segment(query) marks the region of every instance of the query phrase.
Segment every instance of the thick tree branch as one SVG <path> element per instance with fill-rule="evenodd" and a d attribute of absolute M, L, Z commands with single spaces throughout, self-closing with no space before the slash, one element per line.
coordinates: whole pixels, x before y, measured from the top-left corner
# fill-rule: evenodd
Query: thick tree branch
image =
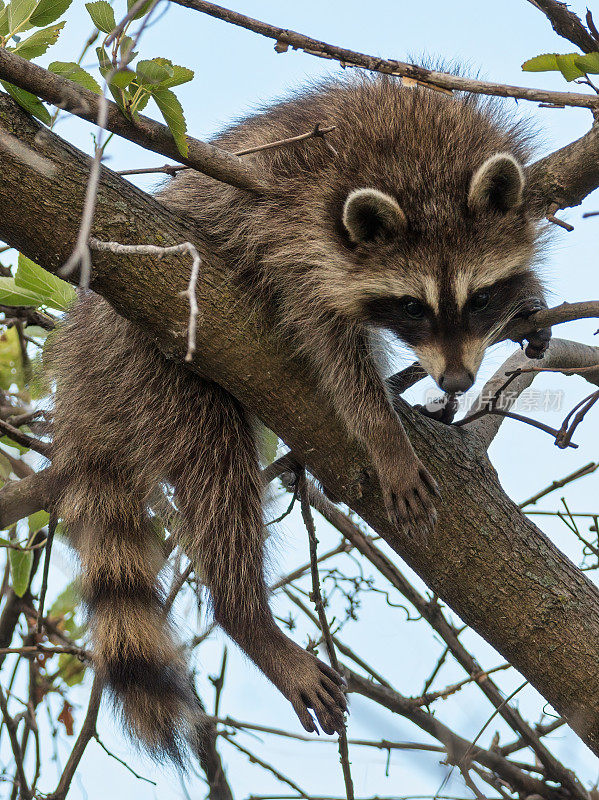
<path fill-rule="evenodd" d="M 357 52 L 308 37 L 300 33 L 268 24 L 234 11 L 203 0 L 170 0 L 178 4 L 241 27 L 276 41 L 277 52 L 285 52 L 289 47 L 302 50 L 311 55 L 339 61 L 342 66 L 356 66 L 369 70 L 408 78 L 440 89 L 462 91 L 501 97 L 508 97 L 558 105 L 585 107 L 591 109 L 599 109 L 599 99 L 595 95 L 566 92 L 558 92 L 482 81 L 432 70 L 393 59 L 386 59 Z"/>
<path fill-rule="evenodd" d="M 134 122 L 127 119 L 115 103 L 106 100 L 108 109 L 106 129 L 149 150 L 159 153 L 200 171 L 216 179 L 244 189 L 258 191 L 265 188 L 249 164 L 238 157 L 209 144 L 188 136 L 188 157 L 183 156 L 178 149 L 168 127 L 142 115 L 137 115 Z M 3 48 L 0 48 L 0 77 L 81 118 L 93 123 L 97 121 L 100 108 L 100 97 L 94 93 L 40 67 Z"/>
<path fill-rule="evenodd" d="M 197 333 L 197 351 L 190 367 L 218 382 L 275 431 L 334 495 L 343 499 L 394 548 L 457 613 L 484 637 L 534 685 L 598 754 L 599 740 L 599 592 L 504 494 L 478 437 L 428 420 L 402 403 L 397 408 L 419 455 L 440 483 L 444 500 L 438 504 L 439 521 L 428 548 L 419 548 L 389 525 L 376 480 L 363 484 L 364 472 L 373 472 L 364 451 L 347 436 L 330 403 L 303 362 L 294 356 L 259 317 L 249 319 L 242 292 L 228 279 L 228 269 L 203 238 L 195 223 L 170 211 L 105 168 L 102 172 L 93 235 L 100 240 L 168 246 L 191 240 L 196 245 L 203 262 L 197 293 L 201 312 Z M 76 238 L 90 160 L 50 132 L 38 138 L 39 126 L 5 97 L 0 97 L 0 131 L 6 131 L 57 166 L 47 175 L 8 154 L 2 159 L 0 190 L 0 237 L 52 271 L 56 271 L 70 252 Z M 149 256 L 95 253 L 91 286 L 105 296 L 117 311 L 137 323 L 167 356 L 183 364 L 187 348 L 188 303 L 179 294 L 188 284 L 188 263 L 172 254 L 158 263 Z"/>

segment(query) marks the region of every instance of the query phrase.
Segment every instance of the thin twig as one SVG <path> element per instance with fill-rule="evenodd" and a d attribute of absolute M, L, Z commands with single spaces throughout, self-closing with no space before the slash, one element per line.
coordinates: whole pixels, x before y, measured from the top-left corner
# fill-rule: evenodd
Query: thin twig
<path fill-rule="evenodd" d="M 179 294 L 187 298 L 190 308 L 187 332 L 187 350 L 185 358 L 185 362 L 191 362 L 196 349 L 196 341 L 197 319 L 199 312 L 196 293 L 201 263 L 201 258 L 195 246 L 190 242 L 184 242 L 180 244 L 171 246 L 161 246 L 145 244 L 135 245 L 125 245 L 115 242 L 105 242 L 90 236 L 89 244 L 92 249 L 110 252 L 116 254 L 133 254 L 154 255 L 159 259 L 166 255 L 178 253 L 187 253 L 193 258 L 188 287 Z"/>
<path fill-rule="evenodd" d="M 46 540 L 45 553 L 45 557 L 42 582 L 38 607 L 37 628 L 37 633 L 41 635 L 43 626 L 43 616 L 45 600 L 47 590 L 51 553 L 53 541 L 58 521 L 55 512 L 50 513 L 48 528 L 48 535 Z"/>
<path fill-rule="evenodd" d="M 271 149 L 285 147 L 312 138 L 324 138 L 325 135 L 335 130 L 336 126 L 330 126 L 322 128 L 317 124 L 314 129 L 309 132 L 295 136 L 246 149 L 235 152 L 232 154 L 239 157 Z M 173 176 L 180 171 L 192 169 L 192 167 L 178 164 L 172 165 L 167 164 L 160 167 L 131 169 L 118 171 L 118 175 L 125 176 L 147 174 L 162 173 Z"/>
<path fill-rule="evenodd" d="M 302 470 L 298 476 L 298 482 L 301 508 L 304 524 L 308 533 L 312 580 L 312 597 L 318 616 L 326 648 L 331 665 L 336 671 L 341 672 L 323 603 L 318 570 L 317 538 L 310 505 L 309 488 L 305 470 Z M 339 733 L 339 751 L 345 785 L 347 800 L 354 800 L 354 790 L 349 759 L 349 752 L 345 725 Z"/>

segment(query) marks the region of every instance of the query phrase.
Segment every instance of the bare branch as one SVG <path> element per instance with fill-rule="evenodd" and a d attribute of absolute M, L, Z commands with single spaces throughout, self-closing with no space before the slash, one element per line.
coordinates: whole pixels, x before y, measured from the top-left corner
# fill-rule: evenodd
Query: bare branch
<path fill-rule="evenodd" d="M 411 79 L 433 88 L 462 91 L 502 97 L 509 97 L 557 105 L 585 107 L 591 109 L 599 109 L 599 98 L 593 95 L 548 91 L 481 81 L 426 69 L 422 67 L 392 59 L 383 59 L 336 46 L 314 39 L 297 32 L 277 27 L 203 0 L 169 0 L 178 4 L 249 30 L 276 41 L 275 51 L 286 52 L 288 48 L 303 50 L 310 55 L 339 61 L 342 66 L 356 66 L 369 70 Z"/>
<path fill-rule="evenodd" d="M 543 366 L 554 368 L 567 374 L 579 374 L 592 384 L 599 385 L 599 352 L 599 348 L 578 343 L 554 338 L 543 360 Z M 505 382 L 506 375 L 522 367 L 538 366 L 538 362 L 528 359 L 522 351 L 516 351 L 484 386 L 472 410 L 471 415 L 475 414 L 482 408 L 489 398 L 493 397 Z M 487 448 L 496 436 L 503 421 L 503 416 L 485 416 L 465 426 L 479 437 Z M 502 399 L 502 409 L 506 410 L 513 406 L 520 394 L 531 385 L 538 371 L 529 371 L 518 375 L 510 384 L 510 390 Z M 592 369 L 586 369 L 589 365 Z"/>

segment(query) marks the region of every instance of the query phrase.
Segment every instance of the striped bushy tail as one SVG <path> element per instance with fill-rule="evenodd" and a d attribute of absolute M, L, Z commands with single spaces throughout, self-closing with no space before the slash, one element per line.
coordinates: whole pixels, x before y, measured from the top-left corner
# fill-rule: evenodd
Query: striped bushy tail
<path fill-rule="evenodd" d="M 144 507 L 144 500 L 122 476 L 112 476 L 105 470 L 95 469 L 89 464 L 80 465 L 79 474 L 71 478 L 63 494 L 61 510 L 72 543 L 80 556 L 82 593 L 89 610 L 95 668 L 120 702 L 126 728 L 155 757 L 168 757 L 180 763 L 183 752 L 192 741 L 199 714 L 187 670 L 166 619 L 157 577 L 164 561 L 161 544 Z"/>

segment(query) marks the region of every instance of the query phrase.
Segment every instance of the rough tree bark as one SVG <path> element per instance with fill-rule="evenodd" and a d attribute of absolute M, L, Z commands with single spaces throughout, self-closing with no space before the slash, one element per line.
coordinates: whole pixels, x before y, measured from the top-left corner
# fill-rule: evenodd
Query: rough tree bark
<path fill-rule="evenodd" d="M 198 289 L 199 312 L 196 354 L 190 368 L 222 384 L 275 431 L 323 484 L 356 511 L 420 574 L 426 583 L 528 679 L 595 752 L 599 754 L 599 592 L 507 498 L 486 455 L 483 439 L 463 428 L 449 428 L 421 416 L 402 402 L 398 408 L 417 452 L 442 486 L 443 501 L 439 503 L 439 521 L 428 548 L 417 547 L 389 526 L 376 482 L 360 480 L 369 467 L 364 451 L 348 437 L 305 364 L 293 356 L 261 319 L 249 316 L 240 292 L 227 280 L 227 271 L 213 244 L 207 242 L 192 221 L 175 214 L 110 171 L 102 169 L 93 235 L 101 240 L 168 246 L 191 240 L 204 259 Z M 90 161 L 77 150 L 33 121 L 4 96 L 0 96 L 0 237 L 54 273 L 69 256 L 76 239 Z M 115 256 L 105 252 L 93 254 L 92 287 L 108 299 L 118 312 L 137 323 L 167 356 L 182 363 L 185 356 L 188 306 L 179 294 L 187 285 L 191 260 L 186 257 Z M 2 146 L 8 133 L 38 155 L 26 158 L 18 148 Z"/>

